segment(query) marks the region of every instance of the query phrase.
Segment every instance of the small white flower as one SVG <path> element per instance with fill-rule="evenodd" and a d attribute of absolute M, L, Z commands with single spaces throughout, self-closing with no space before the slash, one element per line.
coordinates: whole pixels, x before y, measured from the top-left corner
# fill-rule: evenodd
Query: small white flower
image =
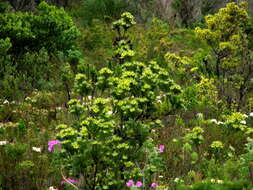
<path fill-rule="evenodd" d="M 6 99 L 3 103 L 4 105 L 9 104 L 9 101 L 7 100 Z"/>
<path fill-rule="evenodd" d="M 211 123 L 217 124 L 218 123 L 216 119 L 211 119 L 211 121 L 210 119 Z"/>
<path fill-rule="evenodd" d="M 157 96 L 156 98 L 157 100 L 161 100 L 161 96 Z"/>
<path fill-rule="evenodd" d="M 62 107 L 58 106 L 60 107 L 56 107 L 56 110 L 62 110 Z"/>
<path fill-rule="evenodd" d="M 32 147 L 32 150 L 39 153 L 41 152 L 41 148 L 37 147 Z"/>
<path fill-rule="evenodd" d="M 26 101 L 30 101 L 33 100 L 29 97 L 26 97 L 25 100 Z"/>
<path fill-rule="evenodd" d="M 108 111 L 107 114 L 112 115 L 113 112 L 112 111 Z"/>
<path fill-rule="evenodd" d="M 223 125 L 224 123 L 225 122 L 218 121 L 217 124 L 219 125 Z"/>
<path fill-rule="evenodd" d="M 174 181 L 176 183 L 177 183 L 181 180 L 179 178 L 175 178 Z"/>
<path fill-rule="evenodd" d="M 1 146 L 5 145 L 9 142 L 5 140 L 6 141 L 0 141 L 0 146 Z"/>
<path fill-rule="evenodd" d="M 203 113 L 197 113 L 196 116 L 198 118 L 203 118 Z"/>
<path fill-rule="evenodd" d="M 245 118 L 248 118 L 248 115 L 247 114 L 243 114 L 244 119 Z"/>
<path fill-rule="evenodd" d="M 249 113 L 249 116 L 252 117 L 253 117 L 253 112 Z"/>
<path fill-rule="evenodd" d="M 223 184 L 223 180 L 217 180 L 218 185 L 219 184 Z"/>
<path fill-rule="evenodd" d="M 59 189 L 52 187 L 54 186 L 50 186 L 49 189 L 50 190 L 57 190 Z"/>
<path fill-rule="evenodd" d="M 157 103 L 162 104 L 162 101 L 161 100 L 157 100 Z"/>
<path fill-rule="evenodd" d="M 240 124 L 246 125 L 246 121 L 245 120 L 242 120 L 241 122 L 240 120 Z"/>
<path fill-rule="evenodd" d="M 161 175 L 157 177 L 161 178 L 165 177 Z"/>
<path fill-rule="evenodd" d="M 88 100 L 92 100 L 92 96 L 88 96 Z"/>
<path fill-rule="evenodd" d="M 176 183 L 183 183 L 184 181 L 184 180 L 179 178 L 175 178 L 174 181 Z"/>

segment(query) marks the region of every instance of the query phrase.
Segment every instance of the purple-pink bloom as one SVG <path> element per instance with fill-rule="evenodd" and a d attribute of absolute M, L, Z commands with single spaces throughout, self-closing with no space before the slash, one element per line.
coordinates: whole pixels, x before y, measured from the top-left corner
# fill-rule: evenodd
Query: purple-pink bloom
<path fill-rule="evenodd" d="M 161 153 L 165 152 L 164 151 L 165 146 L 163 145 L 159 145 L 159 152 Z"/>
<path fill-rule="evenodd" d="M 58 140 L 52 140 L 48 142 L 48 151 L 52 152 L 54 148 L 54 146 L 62 142 Z"/>
<path fill-rule="evenodd" d="M 143 185 L 141 181 L 137 181 L 135 186 L 137 187 L 141 187 Z"/>
<path fill-rule="evenodd" d="M 78 183 L 78 181 L 74 179 L 70 178 L 66 178 L 68 179 L 61 181 L 61 184 L 63 184 L 67 183 L 67 181 L 71 183 Z"/>
<path fill-rule="evenodd" d="M 158 184 L 157 184 L 153 182 L 151 185 L 152 188 L 154 188 L 158 187 Z"/>
<path fill-rule="evenodd" d="M 131 179 L 126 183 L 127 187 L 130 187 L 134 185 L 134 181 Z"/>

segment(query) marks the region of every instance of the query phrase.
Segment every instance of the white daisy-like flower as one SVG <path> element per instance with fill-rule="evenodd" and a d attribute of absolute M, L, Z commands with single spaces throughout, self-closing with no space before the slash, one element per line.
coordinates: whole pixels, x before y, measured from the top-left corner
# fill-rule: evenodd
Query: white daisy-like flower
<path fill-rule="evenodd" d="M 62 107 L 58 106 L 60 107 L 56 107 L 56 110 L 62 110 Z"/>
<path fill-rule="evenodd" d="M 218 185 L 219 184 L 223 184 L 223 180 L 217 180 Z"/>
<path fill-rule="evenodd" d="M 243 114 L 244 119 L 245 118 L 248 118 L 248 115 L 247 114 Z"/>
<path fill-rule="evenodd" d="M 92 100 L 92 96 L 88 96 L 88 100 Z"/>
<path fill-rule="evenodd" d="M 57 190 L 59 189 L 52 187 L 54 186 L 50 186 L 49 189 L 50 190 Z"/>
<path fill-rule="evenodd" d="M 2 103 L 5 105 L 9 104 L 9 102 L 10 101 L 6 100 Z"/>
<path fill-rule="evenodd" d="M 32 150 L 36 152 L 41 153 L 41 148 L 39 147 L 32 147 Z"/>
<path fill-rule="evenodd" d="M 30 101 L 33 100 L 29 97 L 26 97 L 25 100 L 26 101 Z"/>
<path fill-rule="evenodd" d="M 210 119 L 211 123 L 213 123 L 217 124 L 218 123 L 216 119 L 211 119 L 211 121 Z"/>
<path fill-rule="evenodd" d="M 0 146 L 1 146 L 5 145 L 9 142 L 5 140 L 6 141 L 0 141 Z"/>
<path fill-rule="evenodd" d="M 253 117 L 253 112 L 249 113 L 249 116 L 252 117 Z"/>
<path fill-rule="evenodd" d="M 224 123 L 225 122 L 218 121 L 217 124 L 219 125 L 223 125 Z"/>
<path fill-rule="evenodd" d="M 215 183 L 217 181 L 214 179 L 209 180 L 213 183 Z"/>
<path fill-rule="evenodd" d="M 162 104 L 162 101 L 161 100 L 157 100 L 157 103 Z"/>
<path fill-rule="evenodd" d="M 242 120 L 241 122 L 240 120 L 240 124 L 246 125 L 246 121 L 245 120 Z"/>

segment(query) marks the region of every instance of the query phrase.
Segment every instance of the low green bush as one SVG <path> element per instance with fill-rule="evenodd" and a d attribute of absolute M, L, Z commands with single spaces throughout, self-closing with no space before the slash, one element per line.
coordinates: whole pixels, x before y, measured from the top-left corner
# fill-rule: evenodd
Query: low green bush
<path fill-rule="evenodd" d="M 180 187 L 177 189 L 182 190 L 250 190 L 252 186 L 250 185 L 248 181 L 228 182 L 224 181 L 224 182 L 221 180 L 215 180 L 217 181 L 211 182 L 212 181 L 199 182 L 190 186 Z"/>
<path fill-rule="evenodd" d="M 61 54 L 67 56 L 70 50 L 76 50 L 76 40 L 79 34 L 79 32 L 72 19 L 63 9 L 59 9 L 42 2 L 35 13 L 11 13 L 13 12 L 0 14 L 0 59 L 1 63 L 0 68 L 0 87 L 2 92 L 0 96 L 3 98 L 12 99 L 16 99 L 24 94 L 25 95 L 29 94 L 33 89 L 31 88 L 44 89 L 50 89 L 49 81 L 53 84 L 54 74 L 58 72 L 59 74 L 59 69 L 62 65 L 62 61 L 56 61 L 54 57 Z"/>

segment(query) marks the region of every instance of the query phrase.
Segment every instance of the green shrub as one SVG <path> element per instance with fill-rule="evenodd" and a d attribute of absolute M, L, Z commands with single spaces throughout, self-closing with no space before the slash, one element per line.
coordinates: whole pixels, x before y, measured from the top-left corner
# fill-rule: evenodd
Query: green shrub
<path fill-rule="evenodd" d="M 207 43 L 210 48 L 210 54 L 203 60 L 208 76 L 212 76 L 216 79 L 220 97 L 224 97 L 221 99 L 228 104 L 229 109 L 233 109 L 233 104 L 235 104 L 238 112 L 245 104 L 248 95 L 252 90 L 252 80 L 251 82 L 252 74 L 252 65 L 251 63 L 252 59 L 251 55 L 252 49 L 250 41 L 253 35 L 247 31 L 253 30 L 250 18 L 247 12 L 246 2 L 243 2 L 238 5 L 235 3 L 228 3 L 226 7 L 221 9 L 215 15 L 209 15 L 205 17 L 205 27 L 203 28 L 198 27 L 195 29 L 198 36 Z"/>
<path fill-rule="evenodd" d="M 52 63 L 54 57 L 61 53 L 66 56 L 68 56 L 68 51 L 76 49 L 76 40 L 79 34 L 79 32 L 72 20 L 63 9 L 59 9 L 53 6 L 50 6 L 43 2 L 38 7 L 37 13 L 23 13 L 19 12 L 15 13 L 5 13 L 0 15 L 0 55 L 1 53 L 0 59 L 1 63 L 0 68 L 0 79 L 1 81 L 0 86 L 3 92 L 0 94 L 6 98 L 14 98 L 16 94 L 21 91 L 26 94 L 30 92 L 32 87 L 40 89 L 54 77 L 53 74 L 58 71 L 62 62 L 59 61 Z"/>
<path fill-rule="evenodd" d="M 245 190 L 243 189 L 247 190 L 251 189 L 251 188 L 250 184 L 246 181 L 230 182 L 223 182 L 222 180 L 218 180 L 220 181 L 214 182 L 209 181 L 201 182 L 197 183 L 189 187 L 181 187 L 177 189 L 182 190 Z"/>
<path fill-rule="evenodd" d="M 76 75 L 75 88 L 76 92 L 80 95 L 82 100 L 72 99 L 69 103 L 70 107 L 70 111 L 76 119 L 70 125 L 58 125 L 58 131 L 57 138 L 62 141 L 60 151 L 56 152 L 61 165 L 68 176 L 79 177 L 79 186 L 84 189 L 124 189 L 126 182 L 131 179 L 142 181 L 145 176 L 145 185 L 150 186 L 156 172 L 160 170 L 162 166 L 159 151 L 151 138 L 151 130 L 162 125 L 161 121 L 153 118 L 157 110 L 157 96 L 163 94 L 163 102 L 169 104 L 171 110 L 180 107 L 180 98 L 181 88 L 170 79 L 166 70 L 153 61 L 146 63 L 131 60 L 134 52 L 131 46 L 131 41 L 126 37 L 126 33 L 131 26 L 135 23 L 133 17 L 130 13 L 123 13 L 121 19 L 113 23 L 113 29 L 117 31 L 118 36 L 115 42 L 115 62 L 113 67 L 105 67 L 99 70 L 92 76 L 84 73 Z"/>

